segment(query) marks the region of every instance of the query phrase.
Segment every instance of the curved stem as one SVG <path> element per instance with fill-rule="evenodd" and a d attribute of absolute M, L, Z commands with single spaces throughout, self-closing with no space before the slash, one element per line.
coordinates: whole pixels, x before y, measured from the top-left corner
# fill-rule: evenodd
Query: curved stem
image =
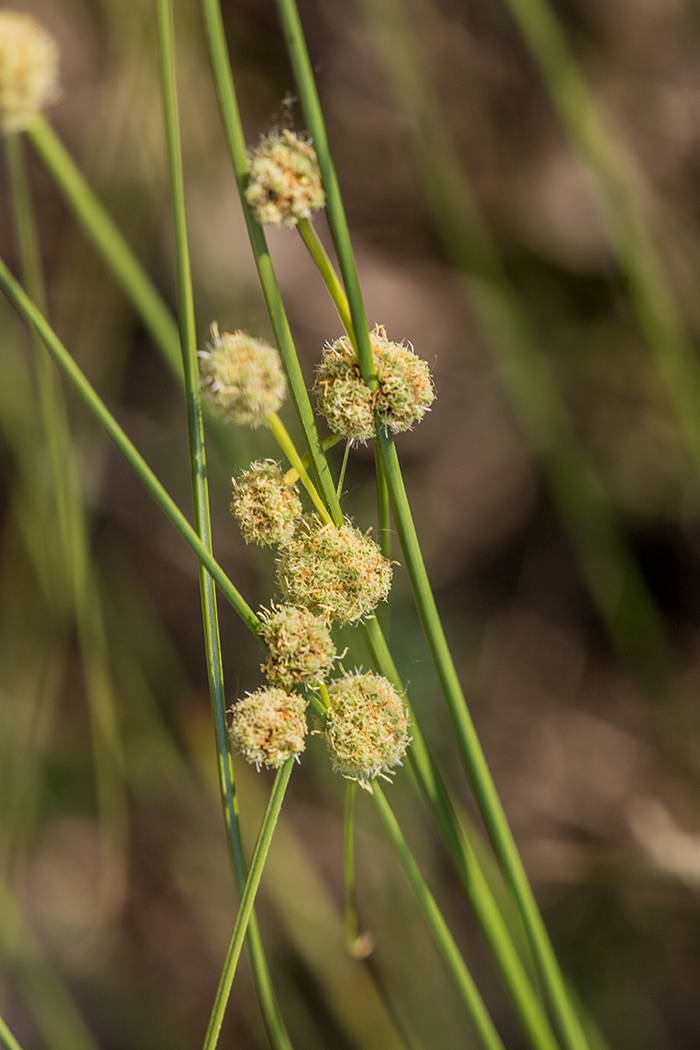
<path fill-rule="evenodd" d="M 298 224 L 297 228 L 303 240 L 327 287 L 338 312 L 340 319 L 352 344 L 357 350 L 352 318 L 347 297 L 330 259 L 311 222 L 307 219 L 301 219 Z"/>
<path fill-rule="evenodd" d="M 332 519 L 325 505 L 307 472 L 302 460 L 287 431 L 277 413 L 273 413 L 267 418 L 267 422 L 273 435 L 309 494 L 324 524 L 332 524 Z"/>

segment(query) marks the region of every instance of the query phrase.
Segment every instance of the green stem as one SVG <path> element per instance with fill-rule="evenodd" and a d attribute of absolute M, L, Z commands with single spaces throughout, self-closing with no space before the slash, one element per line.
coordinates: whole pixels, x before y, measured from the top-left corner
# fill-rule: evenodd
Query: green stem
<path fill-rule="evenodd" d="M 22 1050 L 21 1046 L 12 1033 L 2 1017 L 0 1017 L 0 1041 L 5 1048 L 5 1050 Z"/>
<path fill-rule="evenodd" d="M 157 0 L 157 29 L 160 75 L 172 200 L 176 250 L 178 307 L 184 376 L 195 523 L 197 532 L 207 550 L 212 551 L 211 524 L 192 283 L 187 231 L 179 120 L 175 72 L 173 15 L 170 0 Z M 239 893 L 243 895 L 246 879 L 246 864 L 237 810 L 237 803 L 226 721 L 226 703 L 215 584 L 211 576 L 200 562 L 199 576 L 209 684 L 215 735 L 220 790 L 233 869 Z M 255 987 L 272 1045 L 279 1050 L 292 1050 L 273 988 L 256 917 L 253 911 L 247 931 L 248 944 Z"/>
<path fill-rule="evenodd" d="M 377 442 L 390 492 L 394 517 L 418 610 L 452 719 L 461 756 L 490 839 L 519 908 L 552 1009 L 566 1046 L 572 1050 L 585 1050 L 587 1042 L 578 1018 L 571 1004 L 562 975 L 518 852 L 463 694 L 430 586 L 411 513 L 393 441 L 378 424 Z"/>
<path fill-rule="evenodd" d="M 345 478 L 350 451 L 352 443 L 350 440 L 347 440 L 342 461 L 341 468 L 336 489 L 337 495 L 339 500 L 342 500 L 343 486 Z"/>
<path fill-rule="evenodd" d="M 256 844 L 247 878 L 240 902 L 228 951 L 202 1050 L 212 1050 L 216 1047 L 225 1011 L 253 906 L 274 831 L 295 760 L 292 755 L 278 771 Z"/>
<path fill-rule="evenodd" d="M 344 824 L 344 889 L 345 911 L 345 929 L 346 945 L 349 952 L 353 955 L 359 932 L 357 912 L 355 884 L 355 861 L 354 838 L 355 808 L 356 791 L 357 785 L 355 781 L 349 780 L 346 785 Z"/>
<path fill-rule="evenodd" d="M 273 413 L 268 417 L 267 422 L 273 435 L 289 461 L 292 465 L 311 498 L 324 524 L 332 523 L 331 517 L 316 488 L 310 479 L 302 460 L 287 431 L 277 413 Z"/>
<path fill-rule="evenodd" d="M 340 319 L 353 346 L 357 349 L 353 328 L 353 323 L 347 297 L 330 259 L 311 222 L 307 219 L 301 219 L 297 227 L 299 232 L 328 289 L 339 315 Z"/>
<path fill-rule="evenodd" d="M 230 66 L 219 0 L 202 0 L 202 5 L 211 65 L 222 121 L 236 179 L 247 229 L 271 325 L 287 378 L 291 394 L 303 431 L 305 441 L 320 492 L 336 523 L 342 524 L 343 518 L 330 471 L 323 450 L 283 304 L 263 231 L 251 214 L 245 199 L 248 166 L 244 136 Z"/>
<path fill-rule="evenodd" d="M 385 831 L 395 850 L 427 921 L 443 961 L 454 981 L 482 1044 L 490 1050 L 504 1050 L 504 1046 L 445 921 L 421 873 L 381 789 L 375 779 L 372 783 L 372 797 L 374 805 Z"/>
<path fill-rule="evenodd" d="M 224 595 L 247 626 L 256 636 L 260 637 L 260 621 L 211 554 L 206 548 L 197 534 L 108 409 L 43 316 L 11 274 L 4 262 L 0 259 L 0 286 L 19 313 L 40 337 L 56 362 L 81 398 L 125 458 L 151 496 L 214 579 Z"/>

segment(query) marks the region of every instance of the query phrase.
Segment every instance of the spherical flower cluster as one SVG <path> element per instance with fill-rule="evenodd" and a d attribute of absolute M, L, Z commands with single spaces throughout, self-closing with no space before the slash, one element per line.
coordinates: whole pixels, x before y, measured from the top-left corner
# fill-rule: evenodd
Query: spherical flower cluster
<path fill-rule="evenodd" d="M 326 202 L 315 151 L 309 142 L 286 129 L 280 134 L 275 131 L 261 141 L 259 145 L 249 153 L 248 182 L 245 195 L 248 205 L 259 223 L 294 226 L 303 218 L 308 218 L 313 211 L 323 208 Z"/>
<path fill-rule="evenodd" d="M 249 470 L 243 472 L 238 479 L 232 477 L 233 495 L 230 510 L 237 520 L 246 543 L 252 542 L 261 545 L 284 544 L 292 538 L 297 523 L 303 511 L 295 483 L 287 481 L 278 462 L 269 459 L 252 463 Z"/>
<path fill-rule="evenodd" d="M 290 757 L 303 751 L 308 730 L 305 717 L 306 702 L 301 696 L 289 694 L 280 688 L 266 688 L 262 687 L 235 704 L 232 710 L 232 721 L 229 731 L 230 740 L 236 751 L 252 764 L 278 768 Z"/>
<path fill-rule="evenodd" d="M 330 620 L 335 619 L 341 622 L 353 622 L 370 613 L 378 602 L 387 599 L 391 584 L 392 567 L 375 542 L 348 523 L 340 527 L 322 525 L 315 516 L 303 520 L 294 537 L 282 550 L 278 562 L 278 577 L 282 591 L 288 600 Z"/>
<path fill-rule="evenodd" d="M 264 340 L 256 339 L 240 331 L 233 333 L 219 333 L 217 323 L 212 323 L 210 340 L 199 353 L 202 394 L 214 412 L 228 421 L 256 427 L 266 422 L 269 415 L 278 411 L 286 395 L 286 382 L 277 350 Z"/>
<path fill-rule="evenodd" d="M 388 771 L 401 760 L 410 742 L 406 704 L 402 697 L 386 678 L 372 673 L 357 673 L 337 679 L 329 689 L 330 703 L 327 713 L 325 735 L 334 770 L 351 779 L 355 779 L 362 783 Z"/>
<path fill-rule="evenodd" d="M 324 678 L 330 670 L 336 657 L 336 652 L 327 623 L 306 609 L 290 605 L 284 605 L 261 614 L 263 639 L 269 648 L 269 656 L 262 668 L 271 684 L 288 688 L 295 684 Z"/>
<path fill-rule="evenodd" d="M 378 326 L 369 335 L 379 382 L 377 390 L 373 392 L 363 380 L 355 351 L 346 336 L 324 347 L 322 360 L 317 373 L 316 386 L 318 408 L 333 431 L 353 440 L 365 441 L 375 436 L 375 408 L 382 425 L 395 433 L 405 431 L 422 418 L 434 400 L 435 392 L 427 363 L 416 355 L 409 346 L 388 340 L 384 329 Z"/>
<path fill-rule="evenodd" d="M 58 96 L 58 72 L 59 50 L 55 40 L 34 18 L 26 14 L 3 10 L 0 14 L 0 128 L 5 132 L 19 131 L 27 128 L 36 114 L 48 104 L 56 100 Z"/>

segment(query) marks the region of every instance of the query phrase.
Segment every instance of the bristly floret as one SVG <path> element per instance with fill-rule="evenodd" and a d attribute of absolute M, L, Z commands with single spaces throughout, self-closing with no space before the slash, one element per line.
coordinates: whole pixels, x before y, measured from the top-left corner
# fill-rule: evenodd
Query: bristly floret
<path fill-rule="evenodd" d="M 336 650 L 326 621 L 304 608 L 288 605 L 277 607 L 273 605 L 270 611 L 261 611 L 262 636 L 270 651 L 266 662 L 261 668 L 272 685 L 289 688 L 296 684 L 324 679 L 330 671 L 336 657 Z"/>
<path fill-rule="evenodd" d="M 428 364 L 416 355 L 409 345 L 388 340 L 384 328 L 377 326 L 369 335 L 379 382 L 377 390 L 373 392 L 363 380 L 356 354 L 348 338 L 344 336 L 324 347 L 315 385 L 319 412 L 325 417 L 332 431 L 352 440 L 366 441 L 375 436 L 375 408 L 381 424 L 396 433 L 410 429 L 428 410 L 436 396 Z"/>
<path fill-rule="evenodd" d="M 279 463 L 269 459 L 252 463 L 249 470 L 242 473 L 238 479 L 232 477 L 233 495 L 230 510 L 237 520 L 246 543 L 252 542 L 261 545 L 284 544 L 291 539 L 302 513 L 302 507 L 298 494 L 296 483 L 287 481 Z"/>
<path fill-rule="evenodd" d="M 0 14 L 0 128 L 4 133 L 24 130 L 29 126 L 36 114 L 59 97 L 58 78 L 59 48 L 53 37 L 29 14 L 3 10 Z"/>
<path fill-rule="evenodd" d="M 248 182 L 245 194 L 246 200 L 259 224 L 268 224 L 293 226 L 325 205 L 325 197 L 316 154 L 310 142 L 285 129 L 280 133 L 274 130 L 249 153 L 248 166 Z"/>
<path fill-rule="evenodd" d="M 236 703 L 232 709 L 232 720 L 229 732 L 231 743 L 235 750 L 252 764 L 278 768 L 291 756 L 301 753 L 305 748 L 305 740 L 308 730 L 305 715 L 306 702 L 301 696 L 290 694 L 280 688 L 266 688 L 262 687 Z"/>
<path fill-rule="evenodd" d="M 327 713 L 325 736 L 334 770 L 364 786 L 376 776 L 387 774 L 403 757 L 410 743 L 407 707 L 404 699 L 385 677 L 371 673 L 355 673 L 343 677 L 333 682 L 329 689 L 330 703 Z"/>
<path fill-rule="evenodd" d="M 265 423 L 270 415 L 278 411 L 285 398 L 287 389 L 285 377 L 277 350 L 264 340 L 255 338 L 241 331 L 233 333 L 220 332 L 215 321 L 211 326 L 211 336 L 204 349 L 199 352 L 202 395 L 214 412 L 227 421 L 256 427 Z"/>
<path fill-rule="evenodd" d="M 392 572 L 391 564 L 374 541 L 347 522 L 343 526 L 323 525 L 316 516 L 303 519 L 293 538 L 281 551 L 278 561 L 278 579 L 284 595 L 291 603 L 305 607 L 315 614 L 343 623 L 356 621 L 371 612 L 379 601 L 386 600 L 391 586 Z"/>

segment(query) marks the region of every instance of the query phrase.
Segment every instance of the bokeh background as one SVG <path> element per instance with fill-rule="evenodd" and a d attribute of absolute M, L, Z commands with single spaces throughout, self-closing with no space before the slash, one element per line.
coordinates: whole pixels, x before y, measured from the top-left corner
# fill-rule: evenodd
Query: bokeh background
<path fill-rule="evenodd" d="M 501 0 L 305 0 L 300 4 L 350 222 L 369 318 L 430 361 L 439 394 L 432 413 L 398 445 L 431 577 L 486 752 L 564 967 L 611 1047 L 621 1050 L 690 1050 L 700 1045 L 700 608 L 700 468 L 643 324 L 644 307 L 616 253 L 616 215 L 634 214 L 660 263 L 687 345 L 691 380 L 700 330 L 700 20 L 692 0 L 560 0 L 555 11 L 609 133 L 603 153 L 624 188 L 615 208 L 575 149 L 508 6 Z M 5 302 L 0 307 L 0 955 L 0 1010 L 25 1048 L 180 1049 L 201 1044 L 235 912 L 216 778 L 195 560 L 81 407 L 67 396 L 89 541 L 92 596 L 104 629 L 81 637 L 57 530 L 30 341 Z M 295 1046 L 307 1048 L 443 1048 L 469 1046 L 469 1031 L 396 863 L 362 797 L 357 811 L 360 920 L 376 946 L 364 962 L 344 950 L 341 904 L 343 782 L 331 774 L 321 741 L 313 736 L 292 783 L 259 898 L 263 934 Z M 14 5 L 35 15 L 61 42 L 63 90 L 49 118 L 173 306 L 173 254 L 151 5 L 145 0 L 40 0 Z M 177 384 L 35 156 L 28 150 L 54 326 L 181 507 L 190 507 L 185 411 Z M 270 335 L 221 132 L 196 2 L 175 3 L 189 222 L 200 339 L 211 324 Z M 247 137 L 252 144 L 272 126 L 304 130 L 272 0 L 225 0 L 223 6 Z M 509 1047 L 523 1045 L 488 955 L 405 771 L 388 791 Z M 217 558 L 254 608 L 276 596 L 270 552 L 246 548 L 228 512 L 231 472 L 275 451 L 269 434 L 237 427 L 225 442 L 211 434 L 209 465 Z M 467 808 L 472 807 L 403 571 L 398 567 L 390 612 L 390 642 L 433 747 Z M 339 323 L 297 234 L 285 228 L 268 237 L 309 387 L 324 341 L 340 335 Z M 225 671 L 231 701 L 260 684 L 262 653 L 222 602 Z M 267 1045 L 245 965 L 237 977 L 220 1046 L 244 1049 Z M 371 448 L 351 453 L 345 485 L 347 510 L 363 528 L 376 525 Z M 237 762 L 243 824 L 251 842 L 272 780 Z M 4 169 L 0 202 L 0 251 L 17 272 L 18 260 Z M 347 667 L 369 662 L 354 633 L 343 631 Z"/>

